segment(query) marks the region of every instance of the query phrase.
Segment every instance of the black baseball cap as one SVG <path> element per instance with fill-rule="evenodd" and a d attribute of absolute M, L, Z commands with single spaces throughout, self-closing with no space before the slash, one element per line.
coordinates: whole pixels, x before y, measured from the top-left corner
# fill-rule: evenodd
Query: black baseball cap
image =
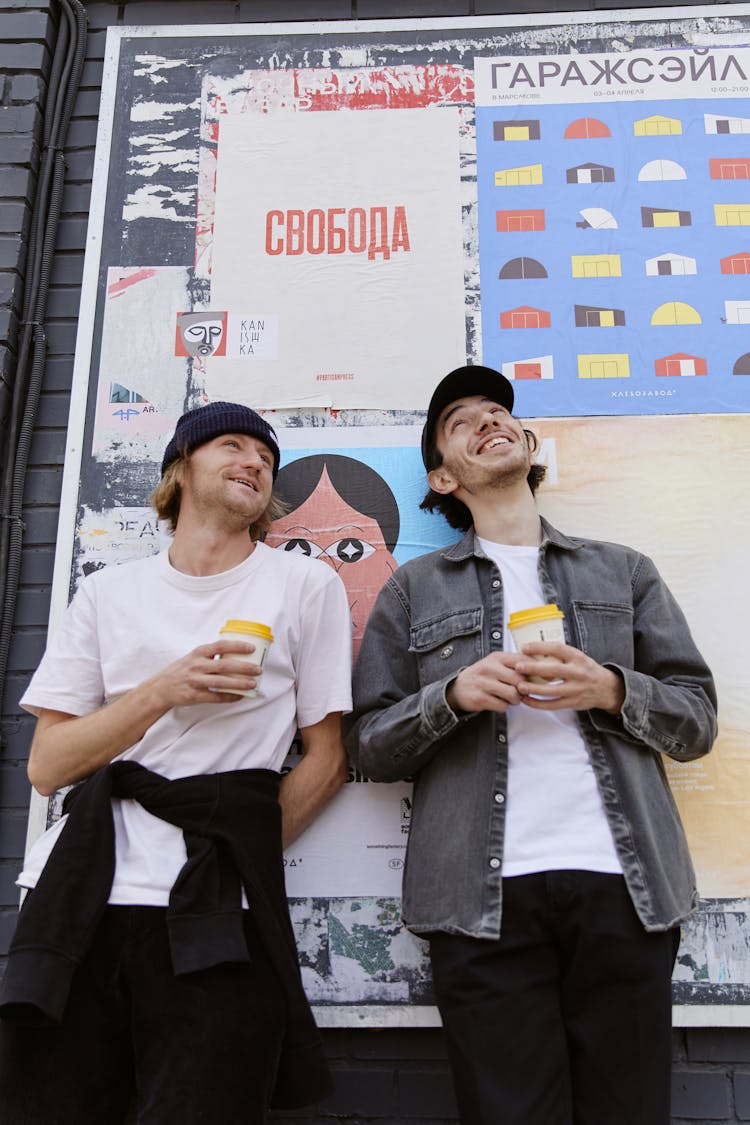
<path fill-rule="evenodd" d="M 439 417 L 446 406 L 460 398 L 471 395 L 482 395 L 512 412 L 514 401 L 514 392 L 512 384 L 507 378 L 494 369 L 480 365 L 466 365 L 452 371 L 442 379 L 435 390 L 430 401 L 421 441 L 422 458 L 427 470 L 435 467 L 433 459 L 435 451 L 435 428 Z"/>

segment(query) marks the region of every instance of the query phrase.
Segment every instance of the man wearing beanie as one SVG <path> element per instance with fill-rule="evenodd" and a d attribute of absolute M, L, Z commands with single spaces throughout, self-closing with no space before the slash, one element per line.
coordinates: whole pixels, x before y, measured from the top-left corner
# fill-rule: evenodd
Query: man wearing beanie
<path fill-rule="evenodd" d="M 18 884 L 30 890 L 19 919 L 0 998 L 0 1121 L 22 1125 L 109 1125 L 132 1119 L 140 1125 L 261 1125 L 271 1104 L 289 1108 L 319 1099 L 330 1091 L 330 1079 L 302 984 L 284 892 L 282 849 L 302 831 L 346 779 L 339 715 L 350 708 L 350 619 L 344 586 L 331 568 L 268 547 L 261 541 L 271 521 L 284 511 L 272 492 L 281 459 L 275 432 L 255 410 L 219 401 L 183 414 L 165 451 L 154 507 L 173 533 L 169 548 L 150 558 L 103 569 L 83 580 L 21 703 L 39 717 L 28 764 L 31 781 L 43 796 L 72 785 L 63 816 L 32 848 Z M 256 657 L 252 634 L 238 640 L 246 621 L 266 625 L 273 643 Z M 297 728 L 304 748 L 301 764 L 281 779 L 282 766 Z"/>
<path fill-rule="evenodd" d="M 698 902 L 685 836 L 664 774 L 664 758 L 687 762 L 709 752 L 717 731 L 713 680 L 691 637 L 685 618 L 649 559 L 628 547 L 562 534 L 539 516 L 534 495 L 545 469 L 532 461 L 537 439 L 513 415 L 513 385 L 493 369 L 470 365 L 447 374 L 431 397 L 421 450 L 430 487 L 421 507 L 440 513 L 465 536 L 456 545 L 409 562 L 388 579 L 371 613 L 356 666 L 349 748 L 359 768 L 376 782 L 414 777 L 413 809 L 404 881 L 403 912 L 408 927 L 429 940 L 434 981 L 463 1125 L 668 1125 L 671 1070 L 671 976 L 682 922 Z M 537 640 L 516 646 L 508 626 L 510 615 L 538 607 L 564 625 L 564 640 Z"/>

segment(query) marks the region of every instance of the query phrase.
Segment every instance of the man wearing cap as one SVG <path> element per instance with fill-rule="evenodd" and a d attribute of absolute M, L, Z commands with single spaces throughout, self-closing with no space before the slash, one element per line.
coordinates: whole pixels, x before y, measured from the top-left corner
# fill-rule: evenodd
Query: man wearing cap
<path fill-rule="evenodd" d="M 413 811 L 404 881 L 403 910 L 406 926 L 429 940 L 435 984 L 463 1125 L 668 1125 L 671 1064 L 671 975 L 682 921 L 698 902 L 693 872 L 682 827 L 665 778 L 663 760 L 688 761 L 708 753 L 716 734 L 715 694 L 711 675 L 694 644 L 684 617 L 650 560 L 629 547 L 562 534 L 539 516 L 534 495 L 545 469 L 532 461 L 537 439 L 512 415 L 513 387 L 489 367 L 471 366 L 452 371 L 437 387 L 429 407 L 421 446 L 430 488 L 421 507 L 441 512 L 465 536 L 456 545 L 408 562 L 387 581 L 369 618 L 354 676 L 354 707 L 346 742 L 358 766 L 375 781 L 414 777 Z M 507 625 L 510 613 L 553 602 L 563 611 L 566 643 L 534 642 L 516 652 Z"/>
<path fill-rule="evenodd" d="M 26 1125 L 102 1125 L 124 1121 L 134 1098 L 137 1125 L 263 1123 L 269 1103 L 290 1107 L 318 1099 L 330 1090 L 329 1074 L 302 986 L 284 893 L 282 847 L 298 835 L 346 779 L 339 715 L 350 707 L 350 623 L 345 589 L 332 569 L 266 547 L 261 538 L 281 508 L 272 491 L 280 460 L 275 432 L 257 412 L 235 403 L 214 403 L 183 414 L 165 453 L 153 506 L 174 532 L 169 548 L 156 556 L 97 571 L 82 582 L 21 703 L 39 717 L 29 760 L 29 778 L 43 796 L 79 782 L 68 798 L 69 813 L 34 844 L 18 882 L 31 890 L 21 914 L 0 999 L 0 1120 Z M 259 621 L 271 630 L 273 641 L 261 669 L 251 642 L 219 637 L 226 621 Z M 305 753 L 300 764 L 280 782 L 280 772 L 297 727 Z"/>

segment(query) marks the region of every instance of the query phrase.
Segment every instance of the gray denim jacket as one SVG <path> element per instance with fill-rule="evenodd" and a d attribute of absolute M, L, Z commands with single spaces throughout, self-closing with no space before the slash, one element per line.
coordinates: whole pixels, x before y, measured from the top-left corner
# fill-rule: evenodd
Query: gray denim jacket
<path fill-rule="evenodd" d="M 458 716 L 446 703 L 446 688 L 460 669 L 503 647 L 503 585 L 496 566 L 484 555 L 470 530 L 458 544 L 405 563 L 386 583 L 371 614 L 355 671 L 353 712 L 347 722 L 347 744 L 356 765 L 374 781 L 389 781 L 414 776 L 414 801 L 404 881 L 403 914 L 407 926 L 416 933 L 440 931 L 497 939 L 501 927 L 502 861 L 508 766 L 506 716 L 488 711 Z M 581 733 L 587 746 L 629 891 L 643 926 L 650 931 L 665 930 L 685 918 L 698 903 L 694 874 L 681 822 L 665 776 L 662 754 L 685 762 L 709 753 L 716 734 L 716 696 L 711 674 L 696 648 L 683 614 L 649 558 L 627 547 L 599 541 L 567 537 L 544 521 L 538 570 L 545 599 L 564 610 L 567 641 L 622 675 L 627 694 L 619 717 L 597 710 L 578 712 Z"/>

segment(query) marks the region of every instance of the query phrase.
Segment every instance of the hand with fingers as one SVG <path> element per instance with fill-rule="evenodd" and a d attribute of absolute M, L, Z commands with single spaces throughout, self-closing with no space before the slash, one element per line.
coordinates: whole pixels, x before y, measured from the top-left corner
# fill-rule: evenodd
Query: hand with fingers
<path fill-rule="evenodd" d="M 520 656 L 515 653 L 495 652 L 461 670 L 448 687 L 446 695 L 448 704 L 454 711 L 475 712 L 487 710 L 503 713 L 508 707 L 522 702 L 517 688 L 522 679 L 515 669 Z"/>
<path fill-rule="evenodd" d="M 578 710 L 599 709 L 613 715 L 619 714 L 625 697 L 624 681 L 614 671 L 598 663 L 579 649 L 567 644 L 555 642 L 531 642 L 524 645 L 515 666 L 519 680 L 517 690 L 522 702 L 527 706 L 539 710 L 556 710 L 566 708 Z"/>

